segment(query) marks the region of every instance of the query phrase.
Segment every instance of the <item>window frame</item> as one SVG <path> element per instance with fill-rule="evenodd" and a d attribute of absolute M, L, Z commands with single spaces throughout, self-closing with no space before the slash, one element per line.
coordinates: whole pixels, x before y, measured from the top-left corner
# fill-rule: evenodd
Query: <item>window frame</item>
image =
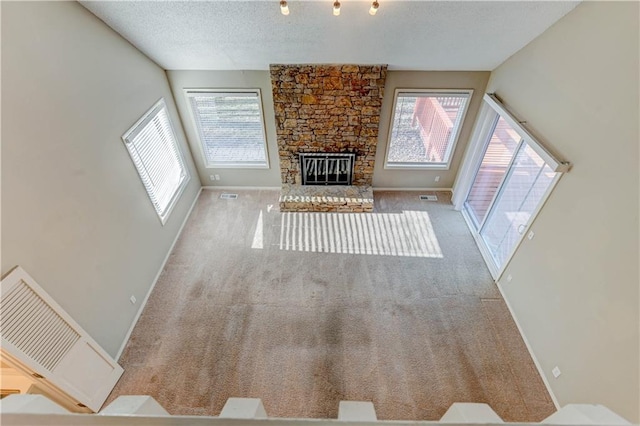
<path fill-rule="evenodd" d="M 394 97 L 388 131 L 384 164 L 384 169 L 393 170 L 449 170 L 453 159 L 462 128 L 465 122 L 474 91 L 473 89 L 435 89 L 413 88 L 396 88 L 394 92 Z M 448 151 L 447 161 L 438 163 L 430 162 L 415 163 L 407 162 L 390 162 L 389 157 L 397 104 L 398 98 L 402 95 L 412 95 L 410 94 L 423 95 L 427 95 L 442 96 L 447 94 L 458 95 L 467 95 L 466 101 L 462 107 L 462 111 L 458 115 L 459 119 L 454 124 L 454 131 Z"/>
<path fill-rule="evenodd" d="M 192 127 L 198 144 L 203 166 L 206 169 L 218 169 L 222 168 L 237 169 L 270 169 L 270 164 L 263 103 L 260 88 L 242 88 L 238 89 L 230 88 L 183 88 Z M 239 162 L 224 162 L 218 163 L 214 162 L 210 163 L 206 157 L 204 143 L 201 137 L 194 109 L 191 103 L 190 98 L 194 95 L 208 94 L 209 93 L 234 95 L 240 93 L 252 93 L 257 95 L 262 133 L 264 154 L 265 154 L 265 164 L 254 164 Z"/>
<path fill-rule="evenodd" d="M 174 208 L 188 184 L 191 178 L 191 174 L 188 168 L 175 131 L 164 97 L 162 97 L 133 124 L 121 137 L 125 148 L 140 179 L 140 181 L 163 227 L 168 220 Z M 181 171 L 182 177 L 169 202 L 163 212 L 159 210 L 155 203 L 153 202 L 152 195 L 144 181 L 140 171 L 129 148 L 129 144 L 134 140 L 159 113 L 164 110 L 166 115 L 170 132 L 168 135 L 171 139 L 170 142 L 174 144 L 178 162 L 182 169 Z"/>

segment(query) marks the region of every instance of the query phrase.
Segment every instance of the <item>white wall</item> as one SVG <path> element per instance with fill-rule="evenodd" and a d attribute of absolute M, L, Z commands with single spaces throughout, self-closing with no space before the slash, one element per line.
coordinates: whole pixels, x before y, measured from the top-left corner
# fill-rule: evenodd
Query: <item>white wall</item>
<path fill-rule="evenodd" d="M 167 71 L 167 73 L 184 126 L 202 184 L 206 186 L 230 186 L 281 187 L 281 182 L 272 91 L 269 71 Z M 212 88 L 229 89 L 256 88 L 260 89 L 262 100 L 270 169 L 262 169 L 206 168 L 203 160 L 201 147 L 184 92 L 185 88 Z M 221 177 L 219 181 L 210 181 L 211 174 L 217 174 Z"/>
<path fill-rule="evenodd" d="M 501 279 L 500 284 L 561 405 L 573 402 L 602 403 L 635 423 L 639 421 L 639 249 L 639 131 L 639 57 L 638 2 L 584 2 L 494 71 L 488 85 L 488 92 L 496 92 L 531 129 L 574 166 L 561 180 L 534 224 L 535 238 L 521 245 L 503 277 L 512 274 L 513 282 Z M 563 374 L 555 380 L 550 370 L 557 365 Z"/>
<path fill-rule="evenodd" d="M 164 71 L 76 2 L 2 2 L 2 248 L 2 274 L 21 264 L 56 301 L 112 355 L 116 354 L 200 187 L 185 141 L 166 76 Z M 121 140 L 122 135 L 161 97 L 165 99 L 193 178 L 163 228 Z M 135 307 L 128 300 L 132 294 L 139 300 Z"/>
<path fill-rule="evenodd" d="M 384 98 L 381 110 L 378 144 L 376 154 L 373 182 L 374 187 L 395 188 L 451 188 L 453 184 L 474 123 L 482 100 L 490 73 L 482 71 L 476 72 L 456 72 L 440 71 L 436 72 L 414 71 L 389 71 L 387 75 Z M 473 89 L 474 93 L 459 135 L 455 151 L 453 155 L 450 168 L 446 170 L 410 170 L 384 169 L 384 165 L 392 116 L 395 90 L 400 88 L 443 89 Z M 439 182 L 435 182 L 435 176 L 440 176 Z"/>

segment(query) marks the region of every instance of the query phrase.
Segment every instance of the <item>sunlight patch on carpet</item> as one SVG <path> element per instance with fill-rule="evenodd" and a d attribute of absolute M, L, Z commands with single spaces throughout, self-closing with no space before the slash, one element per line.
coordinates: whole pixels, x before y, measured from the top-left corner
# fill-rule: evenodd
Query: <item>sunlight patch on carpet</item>
<path fill-rule="evenodd" d="M 279 248 L 283 250 L 348 254 L 355 254 L 441 258 L 443 255 L 428 213 L 423 211 L 404 211 L 398 214 L 384 213 L 316 213 L 288 212 L 282 213 Z"/>
<path fill-rule="evenodd" d="M 259 214 L 258 220 L 257 222 L 253 240 L 251 248 L 256 249 L 263 249 L 264 245 L 264 238 L 263 227 L 264 229 L 263 220 L 263 211 L 261 210 Z"/>

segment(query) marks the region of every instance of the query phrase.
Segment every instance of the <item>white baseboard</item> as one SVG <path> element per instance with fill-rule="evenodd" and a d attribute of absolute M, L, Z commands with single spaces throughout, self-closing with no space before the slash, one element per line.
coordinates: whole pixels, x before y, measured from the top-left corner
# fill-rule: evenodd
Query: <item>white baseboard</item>
<path fill-rule="evenodd" d="M 280 190 L 283 188 L 279 186 L 202 186 L 202 189 L 207 190 Z M 373 187 L 372 189 L 375 191 L 421 191 L 452 192 L 452 188 L 428 188 L 424 187 L 422 188 L 400 187 L 401 188 L 393 187 Z"/>
<path fill-rule="evenodd" d="M 202 189 L 207 190 L 280 190 L 283 188 L 279 186 L 263 186 L 265 187 L 259 186 L 202 186 Z"/>
<path fill-rule="evenodd" d="M 450 192 L 453 190 L 450 188 L 425 188 L 427 187 L 420 188 L 402 187 L 398 188 L 394 187 L 373 187 L 373 191 L 420 191 L 443 192 Z"/>
<path fill-rule="evenodd" d="M 542 368 L 533 351 L 531 346 L 528 341 L 520 325 L 510 304 L 503 291 L 502 287 L 498 281 L 494 281 L 515 323 L 522 338 L 533 361 L 538 371 L 549 394 L 557 410 L 559 410 L 561 407 L 558 401 Z"/>
<path fill-rule="evenodd" d="M 498 275 L 498 271 L 495 271 L 491 263 L 490 255 L 478 239 L 478 234 L 472 231 L 473 228 L 471 220 L 464 209 L 460 212 L 468 226 L 469 230 L 473 237 L 477 247 L 481 254 L 489 271 L 494 279 L 494 281 L 511 315 L 530 355 L 557 410 L 560 409 L 559 403 L 551 388 L 542 368 L 533 351 L 524 333 L 510 304 L 503 291 L 502 287 L 499 282 L 501 275 Z M 504 273 L 506 269 L 501 272 Z"/>
<path fill-rule="evenodd" d="M 140 306 L 132 323 L 114 359 L 119 360 L 133 331 L 150 296 L 156 285 L 168 259 L 172 252 L 174 247 L 182 233 L 183 229 L 187 222 L 198 200 L 202 190 L 202 186 L 198 192 L 191 205 L 169 249 L 146 295 Z"/>

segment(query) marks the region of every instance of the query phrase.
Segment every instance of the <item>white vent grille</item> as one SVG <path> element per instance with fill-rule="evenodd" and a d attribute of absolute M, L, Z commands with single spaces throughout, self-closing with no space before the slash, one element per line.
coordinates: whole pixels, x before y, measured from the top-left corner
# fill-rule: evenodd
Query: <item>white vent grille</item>
<path fill-rule="evenodd" d="M 29 357 L 40 364 L 51 372 L 63 357 L 79 339 L 80 335 L 36 293 L 23 281 L 17 285 L 2 298 L 0 326 L 0 335 Z"/>
<path fill-rule="evenodd" d="M 237 199 L 238 195 L 236 194 L 224 193 L 219 197 L 222 199 Z"/>
<path fill-rule="evenodd" d="M 437 196 L 435 195 L 421 195 L 419 196 L 420 200 L 425 201 L 437 201 Z"/>

